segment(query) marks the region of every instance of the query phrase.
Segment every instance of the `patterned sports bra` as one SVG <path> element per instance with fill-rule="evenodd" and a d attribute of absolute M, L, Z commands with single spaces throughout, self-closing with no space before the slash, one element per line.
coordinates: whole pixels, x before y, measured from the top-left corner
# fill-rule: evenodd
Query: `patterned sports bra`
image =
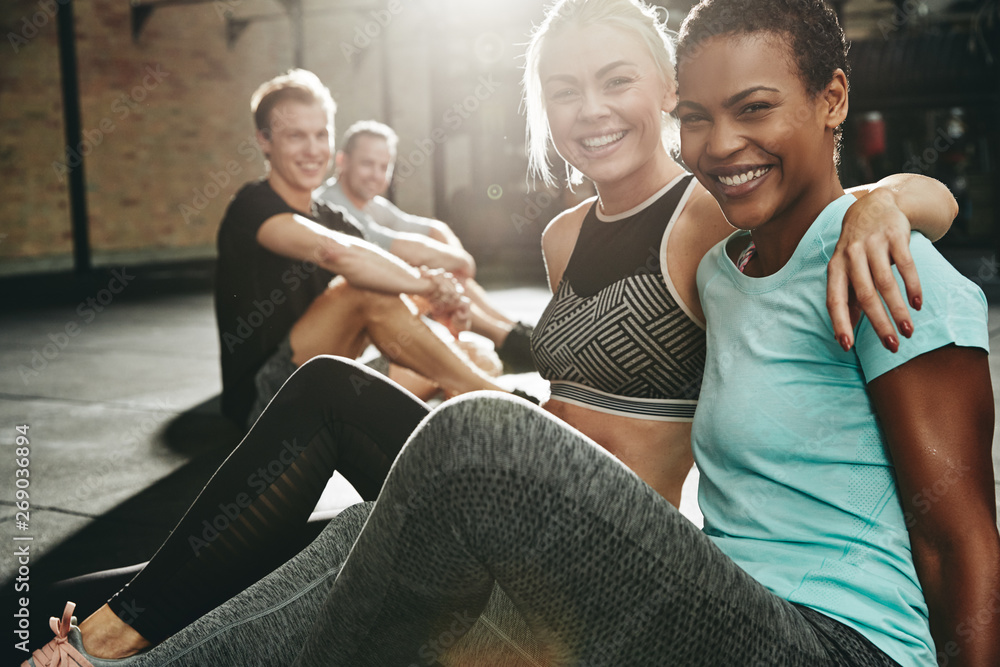
<path fill-rule="evenodd" d="M 696 320 L 677 295 L 665 266 L 667 240 L 672 227 L 696 184 L 692 176 L 684 173 L 637 207 L 619 215 L 603 216 L 594 204 L 584 219 L 575 248 L 557 290 L 535 328 L 530 344 L 538 372 L 551 383 L 551 399 L 575 404 L 602 412 L 642 419 L 666 421 L 692 421 L 697 403 L 705 361 L 706 343 L 704 324 Z"/>

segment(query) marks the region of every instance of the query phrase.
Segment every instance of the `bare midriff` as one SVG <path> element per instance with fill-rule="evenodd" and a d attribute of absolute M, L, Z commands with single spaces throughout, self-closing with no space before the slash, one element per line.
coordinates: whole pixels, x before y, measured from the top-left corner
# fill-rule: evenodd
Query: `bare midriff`
<path fill-rule="evenodd" d="M 637 475 L 674 505 L 679 507 L 683 483 L 693 463 L 690 443 L 691 423 L 647 420 L 604 413 L 573 404 L 557 400 L 549 400 L 542 407 L 594 440 L 632 469 Z"/>

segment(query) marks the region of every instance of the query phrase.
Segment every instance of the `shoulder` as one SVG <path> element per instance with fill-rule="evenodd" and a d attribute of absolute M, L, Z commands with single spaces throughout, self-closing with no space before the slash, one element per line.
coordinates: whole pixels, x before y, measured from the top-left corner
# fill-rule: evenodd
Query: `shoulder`
<path fill-rule="evenodd" d="M 546 227 L 542 234 L 542 244 L 543 258 L 548 276 L 550 289 L 555 292 L 562 279 L 563 274 L 568 264 L 579 235 L 582 224 L 588 213 L 596 201 L 596 197 L 593 197 L 557 215 Z"/>
<path fill-rule="evenodd" d="M 338 203 L 343 198 L 343 194 L 336 179 L 332 177 L 314 191 L 314 198 L 330 203 L 334 204 Z"/>
<path fill-rule="evenodd" d="M 912 232 L 910 247 L 922 285 L 923 303 L 920 311 L 910 310 L 915 332 L 909 339 L 901 339 L 898 352 L 894 354 L 885 350 L 866 317 L 859 322 L 856 335 L 856 349 L 868 381 L 922 354 L 947 345 L 989 349 L 989 337 L 987 324 L 988 306 L 985 296 L 979 286 L 963 276 L 942 256 L 928 239 L 918 232 Z M 893 270 L 903 289 L 898 272 Z"/>
<path fill-rule="evenodd" d="M 367 204 L 373 208 L 394 211 L 402 211 L 385 197 L 380 195 L 377 195 Z"/>
<path fill-rule="evenodd" d="M 587 214 L 596 201 L 597 197 L 592 197 L 577 205 L 564 211 L 559 214 L 549 222 L 542 234 L 542 241 L 544 247 L 561 245 L 568 241 L 574 243 L 579 234 L 580 229 Z"/>
<path fill-rule="evenodd" d="M 361 223 L 346 209 L 339 205 L 316 199 L 315 204 L 318 222 L 329 229 L 343 232 L 364 238 L 364 229 Z"/>
<path fill-rule="evenodd" d="M 665 252 L 665 271 L 681 297 L 697 315 L 704 304 L 700 303 L 699 285 L 701 280 L 700 267 L 707 252 L 736 230 L 729 225 L 716 201 L 700 183 L 696 183 L 670 231 Z"/>
<path fill-rule="evenodd" d="M 696 281 L 698 290 L 700 293 L 711 280 L 722 272 L 722 260 L 730 261 L 728 254 L 727 248 L 729 244 L 728 238 L 710 247 L 702 257 L 696 268 Z"/>
<path fill-rule="evenodd" d="M 373 198 L 365 207 L 367 211 L 376 216 L 388 216 L 398 218 L 410 217 L 411 216 L 383 196 L 379 195 Z"/>
<path fill-rule="evenodd" d="M 280 196 L 275 192 L 266 179 L 262 179 L 245 183 L 236 193 L 231 201 L 231 205 L 244 206 L 254 205 L 260 203 L 272 203 L 279 202 L 283 205 L 287 206 Z"/>
<path fill-rule="evenodd" d="M 265 179 L 247 183 L 240 188 L 229 203 L 219 230 L 220 236 L 234 231 L 245 232 L 255 234 L 258 228 L 270 218 L 281 213 L 289 213 L 294 211 L 270 186 Z"/>
<path fill-rule="evenodd" d="M 710 249 L 733 232 L 734 228 L 728 223 L 717 202 L 701 184 L 697 183 L 679 216 L 671 235 L 671 244 L 679 246 L 680 254 L 687 256 L 696 265 Z"/>

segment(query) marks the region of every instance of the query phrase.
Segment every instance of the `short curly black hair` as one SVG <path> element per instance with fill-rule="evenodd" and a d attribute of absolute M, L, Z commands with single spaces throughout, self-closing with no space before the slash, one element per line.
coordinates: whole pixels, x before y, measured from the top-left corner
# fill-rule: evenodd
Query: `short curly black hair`
<path fill-rule="evenodd" d="M 847 56 L 848 46 L 835 11 L 823 0 L 707 0 L 703 0 L 689 12 L 680 29 L 677 50 L 678 64 L 697 55 L 703 42 L 713 37 L 729 33 L 745 34 L 768 32 L 788 35 L 791 39 L 791 51 L 808 92 L 814 95 L 824 89 L 831 80 L 836 69 L 840 68 L 849 76 Z"/>

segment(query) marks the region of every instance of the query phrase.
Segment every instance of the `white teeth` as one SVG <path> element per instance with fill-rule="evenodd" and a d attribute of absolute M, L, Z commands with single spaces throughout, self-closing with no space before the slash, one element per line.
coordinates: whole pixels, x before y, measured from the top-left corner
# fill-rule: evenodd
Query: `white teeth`
<path fill-rule="evenodd" d="M 599 148 L 619 140 L 625 135 L 624 130 L 616 133 L 592 138 L 583 139 L 582 142 L 587 148 Z"/>
<path fill-rule="evenodd" d="M 751 180 L 758 178 L 768 171 L 769 171 L 771 167 L 765 167 L 753 171 L 749 171 L 732 177 L 726 176 L 717 176 L 717 179 L 722 183 L 728 186 L 734 186 L 741 185 Z"/>

